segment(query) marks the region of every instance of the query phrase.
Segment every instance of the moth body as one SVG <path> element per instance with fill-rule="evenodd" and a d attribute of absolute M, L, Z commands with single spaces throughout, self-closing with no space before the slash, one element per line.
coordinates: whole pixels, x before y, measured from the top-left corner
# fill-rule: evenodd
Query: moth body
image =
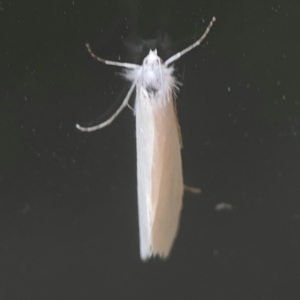
<path fill-rule="evenodd" d="M 174 68 L 165 66 L 156 51 L 151 51 L 144 60 L 140 70 L 129 70 L 127 79 L 136 80 L 136 99 L 135 103 L 136 125 L 137 153 L 138 208 L 139 214 L 140 248 L 140 255 L 143 260 L 156 255 L 167 257 L 171 249 L 178 230 L 183 194 L 183 182 L 180 150 L 179 127 L 174 105 L 174 90 L 176 82 L 172 74 Z M 136 71 L 136 77 L 131 73 Z"/>
<path fill-rule="evenodd" d="M 131 95 L 136 87 L 136 98 L 135 105 L 136 127 L 137 163 L 138 203 L 140 250 L 140 256 L 144 260 L 157 255 L 163 258 L 168 257 L 178 231 L 184 189 L 181 156 L 181 138 L 180 129 L 177 119 L 175 101 L 176 81 L 173 75 L 172 63 L 201 43 L 207 35 L 216 19 L 214 17 L 202 36 L 193 44 L 163 62 L 155 50 L 150 50 L 149 54 L 145 57 L 141 66 L 136 64 L 116 62 L 105 60 L 95 55 L 88 44 L 85 45 L 93 58 L 104 64 L 126 68 L 124 75 L 132 84 L 122 104 L 110 118 L 101 124 L 90 127 L 83 127 L 77 124 L 75 125 L 79 130 L 88 132 L 100 129 L 112 123 L 122 110 L 127 106 Z"/>

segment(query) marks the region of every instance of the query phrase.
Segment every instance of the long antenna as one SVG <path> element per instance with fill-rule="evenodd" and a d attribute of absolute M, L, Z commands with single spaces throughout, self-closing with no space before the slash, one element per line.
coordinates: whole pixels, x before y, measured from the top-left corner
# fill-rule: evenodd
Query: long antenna
<path fill-rule="evenodd" d="M 139 65 L 134 64 L 130 63 L 126 63 L 111 61 L 103 59 L 95 54 L 91 49 L 90 45 L 87 43 L 86 42 L 86 46 L 91 56 L 95 59 L 100 62 L 108 65 L 112 65 L 127 68 L 134 69 L 140 67 Z"/>
<path fill-rule="evenodd" d="M 165 61 L 165 65 L 167 66 L 173 62 L 178 59 L 182 56 L 196 47 L 200 45 L 201 42 L 205 39 L 214 23 L 216 20 L 216 18 L 214 16 L 203 34 L 197 41 L 185 49 L 180 52 L 179 52 L 171 57 Z"/>

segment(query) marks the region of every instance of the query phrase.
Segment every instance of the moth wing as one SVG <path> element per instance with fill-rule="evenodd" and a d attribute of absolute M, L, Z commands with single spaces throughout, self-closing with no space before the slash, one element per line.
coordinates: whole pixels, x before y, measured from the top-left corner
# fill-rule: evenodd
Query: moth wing
<path fill-rule="evenodd" d="M 154 145 L 152 171 L 152 187 L 151 208 L 153 220 L 151 231 L 152 249 L 153 255 L 158 255 L 165 258 L 169 255 L 178 231 L 181 211 L 184 188 L 182 171 L 181 150 L 181 141 L 180 128 L 178 123 L 174 101 L 171 99 L 166 102 L 161 101 L 153 108 L 154 122 Z"/>
<path fill-rule="evenodd" d="M 154 126 L 153 111 L 150 99 L 144 95 L 140 86 L 137 86 L 136 99 L 135 105 L 136 123 L 137 163 L 138 202 L 139 229 L 140 247 L 140 255 L 143 260 L 149 258 L 152 254 L 151 226 L 152 222 L 151 200 L 152 180 L 151 176 L 152 172 L 153 159 L 154 131 Z"/>
<path fill-rule="evenodd" d="M 182 206 L 182 200 L 184 187 L 182 173 L 180 130 L 178 123 L 175 109 L 173 99 L 166 101 L 162 99 L 151 100 L 143 95 L 142 91 L 138 87 L 135 110 L 136 114 L 137 159 L 138 202 L 140 243 L 140 256 L 144 260 L 154 255 L 158 255 L 162 257 L 168 257 L 178 230 L 179 223 Z"/>

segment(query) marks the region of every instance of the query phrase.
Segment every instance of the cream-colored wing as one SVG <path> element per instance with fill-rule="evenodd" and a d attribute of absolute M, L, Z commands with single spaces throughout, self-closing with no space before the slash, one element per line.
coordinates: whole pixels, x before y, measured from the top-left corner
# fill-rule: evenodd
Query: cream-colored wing
<path fill-rule="evenodd" d="M 151 227 L 152 254 L 167 257 L 170 252 L 177 234 L 179 225 L 184 188 L 182 172 L 181 149 L 181 141 L 180 130 L 174 105 L 173 98 L 166 103 L 161 102 L 155 106 L 153 110 L 155 127 L 154 134 L 154 146 L 152 172 L 152 185 L 151 210 L 153 214 L 153 223 Z"/>
<path fill-rule="evenodd" d="M 140 244 L 140 256 L 144 260 L 154 255 L 158 255 L 162 257 L 168 257 L 178 230 L 181 210 L 182 206 L 183 188 L 182 167 L 181 158 L 180 131 L 174 106 L 173 99 L 166 101 L 163 99 L 151 99 L 141 91 L 139 86 L 137 92 L 137 96 L 135 107 L 136 116 L 137 162 L 138 201 Z"/>

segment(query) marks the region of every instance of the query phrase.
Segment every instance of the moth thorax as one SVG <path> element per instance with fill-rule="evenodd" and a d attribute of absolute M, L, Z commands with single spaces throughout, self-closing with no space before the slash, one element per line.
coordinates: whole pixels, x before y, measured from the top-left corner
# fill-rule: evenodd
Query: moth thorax
<path fill-rule="evenodd" d="M 145 57 L 143 64 L 142 84 L 145 89 L 149 94 L 150 95 L 156 95 L 161 91 L 162 85 L 162 70 L 161 65 L 162 61 L 161 61 L 160 57 L 157 56 L 156 51 L 151 51 L 151 49 L 147 57 Z"/>

